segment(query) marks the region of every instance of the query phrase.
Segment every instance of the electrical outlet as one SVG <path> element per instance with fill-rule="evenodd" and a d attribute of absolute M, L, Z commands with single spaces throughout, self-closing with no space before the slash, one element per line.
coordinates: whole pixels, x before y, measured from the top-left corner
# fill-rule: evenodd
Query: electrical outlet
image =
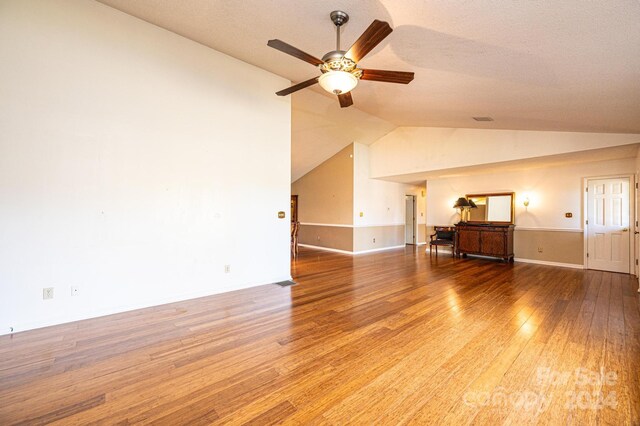
<path fill-rule="evenodd" d="M 543 248 L 542 247 L 538 247 L 538 253 L 543 253 Z"/>
<path fill-rule="evenodd" d="M 224 268 L 224 272 L 226 273 L 230 273 L 230 265 L 225 265 Z"/>
<path fill-rule="evenodd" d="M 375 237 L 374 239 L 373 237 L 373 243 L 377 242 L 376 241 Z"/>
<path fill-rule="evenodd" d="M 71 296 L 78 296 L 79 294 L 79 287 L 77 286 L 71 286 Z"/>
<path fill-rule="evenodd" d="M 50 288 L 43 288 L 43 300 L 52 299 L 53 299 L 54 295 L 54 288 L 52 287 L 48 287 Z"/>

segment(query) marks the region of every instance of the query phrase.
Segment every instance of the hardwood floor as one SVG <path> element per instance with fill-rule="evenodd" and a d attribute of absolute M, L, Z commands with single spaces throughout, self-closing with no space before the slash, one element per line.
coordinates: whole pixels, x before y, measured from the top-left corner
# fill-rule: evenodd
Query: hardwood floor
<path fill-rule="evenodd" d="M 292 267 L 297 287 L 267 286 L 0 337 L 0 424 L 85 423 L 230 424 L 429 424 L 640 424 L 640 317 L 636 279 L 628 275 L 526 264 L 507 264 L 479 259 L 428 258 L 423 248 L 410 248 L 353 257 L 303 249 Z"/>

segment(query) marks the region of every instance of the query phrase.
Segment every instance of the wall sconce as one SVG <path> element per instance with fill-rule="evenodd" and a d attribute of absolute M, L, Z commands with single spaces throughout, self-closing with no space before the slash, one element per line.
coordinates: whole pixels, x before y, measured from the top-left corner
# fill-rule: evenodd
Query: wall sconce
<path fill-rule="evenodd" d="M 525 208 L 529 206 L 530 202 L 530 201 L 528 196 L 524 199 L 523 204 Z"/>

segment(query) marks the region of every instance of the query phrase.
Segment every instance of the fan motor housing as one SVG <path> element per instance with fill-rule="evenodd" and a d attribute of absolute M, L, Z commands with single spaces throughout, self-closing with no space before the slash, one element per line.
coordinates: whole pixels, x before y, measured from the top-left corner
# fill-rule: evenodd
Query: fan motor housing
<path fill-rule="evenodd" d="M 322 57 L 322 61 L 326 63 L 331 62 L 338 61 L 342 59 L 346 53 L 346 51 L 339 50 L 335 50 L 327 53 Z"/>

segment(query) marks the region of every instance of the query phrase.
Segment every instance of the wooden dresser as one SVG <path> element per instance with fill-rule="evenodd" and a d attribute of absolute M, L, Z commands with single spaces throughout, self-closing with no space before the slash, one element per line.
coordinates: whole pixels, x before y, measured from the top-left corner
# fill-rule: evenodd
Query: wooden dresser
<path fill-rule="evenodd" d="M 456 225 L 456 255 L 466 257 L 467 254 L 471 254 L 503 258 L 504 261 L 509 261 L 513 262 L 514 257 L 513 248 L 513 232 L 515 226 L 510 224 L 504 225 L 461 223 Z"/>

